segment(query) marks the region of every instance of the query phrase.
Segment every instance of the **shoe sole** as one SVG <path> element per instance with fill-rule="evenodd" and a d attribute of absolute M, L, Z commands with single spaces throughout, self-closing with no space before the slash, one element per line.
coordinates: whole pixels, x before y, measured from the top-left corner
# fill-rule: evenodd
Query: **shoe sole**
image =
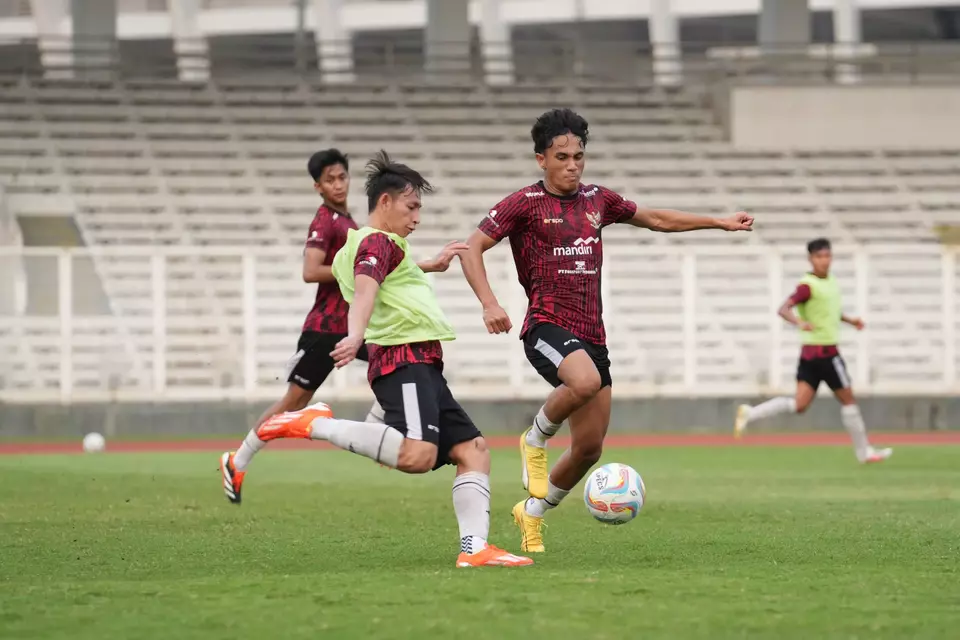
<path fill-rule="evenodd" d="M 241 496 L 235 492 L 233 485 L 233 478 L 228 469 L 230 454 L 226 452 L 222 454 L 220 461 L 220 468 L 222 473 L 224 494 L 232 504 L 241 504 Z"/>
<path fill-rule="evenodd" d="M 861 462 L 861 464 L 878 464 L 887 461 L 893 454 L 892 449 L 888 454 L 884 456 L 880 456 L 873 458 L 869 458 Z"/>

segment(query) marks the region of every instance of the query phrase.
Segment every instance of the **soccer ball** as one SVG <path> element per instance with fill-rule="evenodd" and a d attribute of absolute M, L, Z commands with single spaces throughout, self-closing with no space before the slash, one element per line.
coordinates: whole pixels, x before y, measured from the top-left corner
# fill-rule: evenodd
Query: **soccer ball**
<path fill-rule="evenodd" d="M 610 463 L 596 469 L 588 476 L 584 489 L 584 501 L 589 512 L 598 521 L 608 524 L 623 524 L 635 518 L 645 502 L 645 486 L 641 477 L 636 470 L 624 464 Z"/>
<path fill-rule="evenodd" d="M 83 439 L 83 450 L 87 453 L 95 453 L 102 452 L 105 448 L 105 438 L 100 434 L 95 432 L 86 434 Z"/>

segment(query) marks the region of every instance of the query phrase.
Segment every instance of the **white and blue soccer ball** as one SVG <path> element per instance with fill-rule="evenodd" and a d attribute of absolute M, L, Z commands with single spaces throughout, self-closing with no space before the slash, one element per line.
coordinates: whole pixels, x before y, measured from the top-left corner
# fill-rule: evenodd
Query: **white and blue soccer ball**
<path fill-rule="evenodd" d="M 600 522 L 617 525 L 627 523 L 635 518 L 645 503 L 645 485 L 639 473 L 630 466 L 617 463 L 611 463 L 601 466 L 589 474 L 584 489 L 584 502 L 591 515 Z"/>

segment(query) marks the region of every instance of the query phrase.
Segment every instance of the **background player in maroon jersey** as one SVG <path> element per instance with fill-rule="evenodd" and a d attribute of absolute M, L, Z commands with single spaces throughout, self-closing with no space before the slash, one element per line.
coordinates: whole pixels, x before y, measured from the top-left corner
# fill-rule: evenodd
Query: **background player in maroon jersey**
<path fill-rule="evenodd" d="M 533 147 L 544 179 L 509 196 L 493 207 L 467 242 L 471 248 L 461 259 L 465 276 L 483 306 L 483 320 L 490 334 L 508 332 L 513 325 L 490 287 L 481 255 L 504 238 L 509 238 L 520 282 L 528 296 L 528 311 L 520 334 L 528 359 L 541 376 L 555 387 L 530 427 L 521 438 L 522 480 L 531 497 L 514 506 L 513 515 L 522 532 L 524 552 L 544 551 L 541 530 L 544 511 L 555 507 L 599 459 L 610 418 L 612 384 L 600 293 L 602 254 L 601 230 L 606 226 L 619 222 L 660 232 L 678 232 L 706 229 L 750 232 L 754 218 L 742 212 L 726 218 L 706 217 L 672 210 L 644 209 L 603 187 L 581 184 L 588 133 L 588 122 L 570 109 L 556 109 L 540 115 L 532 129 Z M 547 475 L 546 443 L 568 418 L 573 442 Z"/>

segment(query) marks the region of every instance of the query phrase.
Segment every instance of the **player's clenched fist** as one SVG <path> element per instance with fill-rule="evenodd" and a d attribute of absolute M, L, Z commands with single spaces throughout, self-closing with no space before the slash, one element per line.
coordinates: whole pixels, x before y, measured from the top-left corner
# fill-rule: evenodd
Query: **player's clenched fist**
<path fill-rule="evenodd" d="M 754 217 L 744 212 L 738 212 L 738 213 L 723 219 L 723 228 L 728 231 L 752 231 L 752 226 L 754 221 Z"/>
<path fill-rule="evenodd" d="M 507 333 L 513 327 L 509 317 L 506 312 L 499 304 L 484 307 L 483 312 L 483 321 L 489 333 L 494 334 Z"/>

